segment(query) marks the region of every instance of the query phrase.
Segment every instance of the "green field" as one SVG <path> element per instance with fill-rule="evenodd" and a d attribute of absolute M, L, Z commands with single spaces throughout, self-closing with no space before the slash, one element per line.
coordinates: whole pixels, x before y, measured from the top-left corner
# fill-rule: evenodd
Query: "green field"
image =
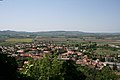
<path fill-rule="evenodd" d="M 118 51 L 114 51 L 109 49 L 105 49 L 99 48 L 95 51 L 98 55 L 108 55 L 119 54 L 120 52 Z"/>
<path fill-rule="evenodd" d="M 8 39 L 4 40 L 6 41 L 1 41 L 0 44 L 2 46 L 8 46 L 13 45 L 17 43 L 28 43 L 33 42 L 33 39 L 31 38 L 10 38 Z"/>
<path fill-rule="evenodd" d="M 32 42 L 34 40 L 30 38 L 22 38 L 24 39 L 20 38 L 21 39 L 17 38 L 9 38 L 11 39 L 7 39 L 6 42 Z"/>

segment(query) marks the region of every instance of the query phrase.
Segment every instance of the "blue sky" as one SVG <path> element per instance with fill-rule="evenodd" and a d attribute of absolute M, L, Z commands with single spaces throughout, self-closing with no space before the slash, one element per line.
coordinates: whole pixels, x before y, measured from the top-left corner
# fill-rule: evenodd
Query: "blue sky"
<path fill-rule="evenodd" d="M 4 1 L 0 1 L 0 30 L 7 30 L 26 31 L 53 31 L 57 30 L 74 31 L 93 32 L 120 32 L 120 0 L 2 0 Z"/>

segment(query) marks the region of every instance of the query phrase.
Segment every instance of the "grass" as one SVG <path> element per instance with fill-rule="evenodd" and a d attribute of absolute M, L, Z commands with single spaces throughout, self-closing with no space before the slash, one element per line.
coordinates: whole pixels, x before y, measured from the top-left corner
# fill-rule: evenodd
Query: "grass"
<path fill-rule="evenodd" d="M 3 42 L 0 42 L 0 46 L 8 46 L 13 45 L 17 43 L 28 43 L 33 42 L 33 39 L 29 38 L 10 38 L 5 41 Z"/>
<path fill-rule="evenodd" d="M 6 42 L 32 42 L 33 40 L 34 39 L 28 38 L 19 38 L 21 39 L 17 38 L 9 38 L 11 39 L 7 39 Z"/>
<path fill-rule="evenodd" d="M 106 55 L 106 54 L 110 55 L 120 53 L 117 51 L 113 51 L 109 49 L 107 49 L 97 48 L 97 50 L 95 52 L 99 55 Z"/>

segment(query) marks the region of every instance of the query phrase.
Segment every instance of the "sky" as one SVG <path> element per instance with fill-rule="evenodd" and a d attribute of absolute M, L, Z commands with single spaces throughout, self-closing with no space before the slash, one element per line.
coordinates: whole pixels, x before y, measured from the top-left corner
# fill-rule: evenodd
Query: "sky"
<path fill-rule="evenodd" d="M 120 32 L 120 0 L 0 0 L 0 30 L 5 30 L 24 31 L 34 32 L 41 31 L 63 31 L 61 30 L 68 31 L 74 31 L 93 32 Z"/>

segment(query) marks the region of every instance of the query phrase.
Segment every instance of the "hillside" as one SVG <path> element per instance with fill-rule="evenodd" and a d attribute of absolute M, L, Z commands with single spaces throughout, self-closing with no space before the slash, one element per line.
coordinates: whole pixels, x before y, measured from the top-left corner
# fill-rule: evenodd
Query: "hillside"
<path fill-rule="evenodd" d="M 0 31 L 0 37 L 34 37 L 38 36 L 47 37 L 77 37 L 86 36 L 90 36 L 94 37 L 92 36 L 97 37 L 95 36 L 100 37 L 102 36 L 103 37 L 119 37 L 120 35 L 120 33 L 91 33 L 76 31 L 51 31 L 37 32 L 25 32 L 21 31 L 17 32 L 19 31 L 13 31 L 7 30 L 5 31 Z"/>

